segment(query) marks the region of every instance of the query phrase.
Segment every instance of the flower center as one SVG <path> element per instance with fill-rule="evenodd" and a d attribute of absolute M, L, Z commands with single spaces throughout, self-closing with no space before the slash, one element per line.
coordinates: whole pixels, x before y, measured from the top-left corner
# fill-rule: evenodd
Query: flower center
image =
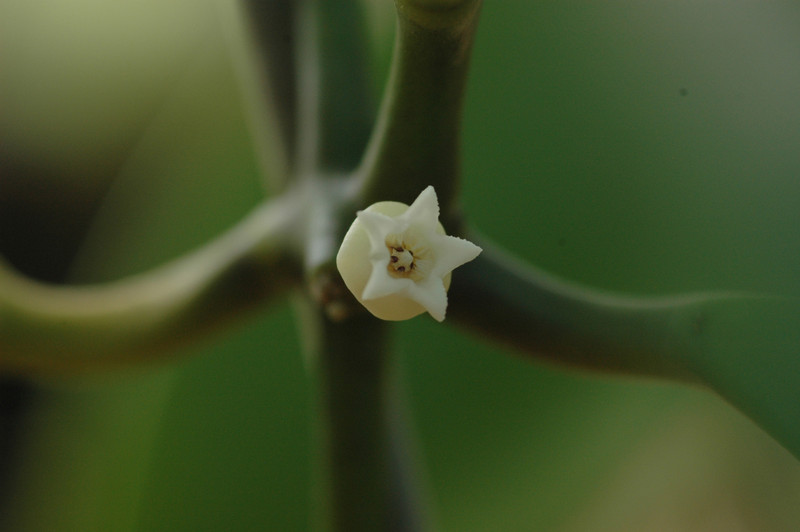
<path fill-rule="evenodd" d="M 389 246 L 390 258 L 388 266 L 390 273 L 400 274 L 402 276 L 408 276 L 415 267 L 416 266 L 413 251 L 402 246 Z"/>
<path fill-rule="evenodd" d="M 387 265 L 387 270 L 392 277 L 399 278 L 409 278 L 415 281 L 419 281 L 425 277 L 426 267 L 426 263 L 429 254 L 427 248 L 420 240 L 415 233 L 408 231 L 402 234 L 389 235 L 386 239 L 385 243 L 389 254 L 389 259 Z"/>
<path fill-rule="evenodd" d="M 427 247 L 419 245 L 418 238 L 412 233 L 407 232 L 399 235 L 389 235 L 386 239 L 386 248 L 389 252 L 389 261 L 386 267 L 392 277 L 401 278 L 407 278 L 413 281 L 418 281 L 425 277 L 425 271 L 424 264 L 427 253 Z"/>

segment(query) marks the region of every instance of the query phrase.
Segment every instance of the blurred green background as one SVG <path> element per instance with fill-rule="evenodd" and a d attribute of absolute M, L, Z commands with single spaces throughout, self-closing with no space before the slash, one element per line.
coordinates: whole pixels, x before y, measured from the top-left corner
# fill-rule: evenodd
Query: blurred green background
<path fill-rule="evenodd" d="M 485 4 L 474 52 L 465 116 L 463 201 L 471 223 L 514 253 L 562 277 L 600 288 L 634 294 L 663 294 L 712 289 L 741 289 L 800 295 L 800 4 L 788 1 L 538 2 L 507 0 Z M 94 282 L 139 272 L 202 244 L 239 220 L 264 195 L 219 5 L 200 1 L 110 3 L 94 0 L 27 2 L 0 2 L 0 253 L 29 274 L 51 281 Z M 795 530 L 800 519 L 800 464 L 743 416 L 709 392 L 668 383 L 581 374 L 516 358 L 476 337 L 421 316 L 396 327 L 396 356 L 407 381 L 408 402 L 435 522 L 444 531 Z M 288 303 L 279 302 L 167 365 L 75 378 L 5 379 L 2 530 L 47 531 L 305 530 L 311 525 L 311 393 Z M 367 1 L 377 99 L 392 48 L 392 5 Z"/>

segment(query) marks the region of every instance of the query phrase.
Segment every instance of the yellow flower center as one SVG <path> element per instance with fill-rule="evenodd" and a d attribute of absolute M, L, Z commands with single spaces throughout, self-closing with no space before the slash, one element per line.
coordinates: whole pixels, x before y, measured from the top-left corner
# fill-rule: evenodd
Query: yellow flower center
<path fill-rule="evenodd" d="M 416 246 L 409 242 L 401 236 L 391 235 L 386 241 L 386 245 L 389 252 L 389 260 L 387 266 L 390 275 L 397 278 L 410 278 L 416 281 L 424 277 L 420 267 L 425 253 L 424 247 Z"/>
<path fill-rule="evenodd" d="M 399 274 L 406 274 L 411 272 L 415 268 L 414 256 L 412 251 L 399 246 L 390 248 L 390 259 L 389 266 L 391 270 Z"/>

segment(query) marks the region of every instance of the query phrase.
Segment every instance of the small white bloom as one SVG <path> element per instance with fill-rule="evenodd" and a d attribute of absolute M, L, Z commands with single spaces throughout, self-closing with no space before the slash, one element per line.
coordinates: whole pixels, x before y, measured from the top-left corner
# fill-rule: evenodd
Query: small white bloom
<path fill-rule="evenodd" d="M 447 235 L 438 220 L 439 212 L 438 200 L 433 187 L 428 186 L 410 206 L 397 202 L 379 202 L 357 213 L 357 217 L 346 234 L 337 256 L 337 266 L 347 287 L 366 308 L 377 317 L 386 320 L 406 320 L 426 311 L 438 321 L 444 320 L 451 270 L 477 257 L 482 249 L 466 240 Z"/>

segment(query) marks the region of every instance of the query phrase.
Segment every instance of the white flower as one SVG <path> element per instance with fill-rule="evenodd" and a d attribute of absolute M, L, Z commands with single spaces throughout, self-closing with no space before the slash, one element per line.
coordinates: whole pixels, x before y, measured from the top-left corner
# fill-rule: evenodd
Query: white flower
<path fill-rule="evenodd" d="M 337 266 L 347 287 L 366 308 L 377 317 L 386 320 L 406 320 L 426 311 L 438 321 L 444 320 L 451 270 L 477 257 L 482 249 L 466 240 L 447 235 L 439 222 L 439 207 L 434 188 L 429 185 L 410 206 L 397 202 L 378 202 L 359 213 L 345 236 L 337 256 Z"/>

